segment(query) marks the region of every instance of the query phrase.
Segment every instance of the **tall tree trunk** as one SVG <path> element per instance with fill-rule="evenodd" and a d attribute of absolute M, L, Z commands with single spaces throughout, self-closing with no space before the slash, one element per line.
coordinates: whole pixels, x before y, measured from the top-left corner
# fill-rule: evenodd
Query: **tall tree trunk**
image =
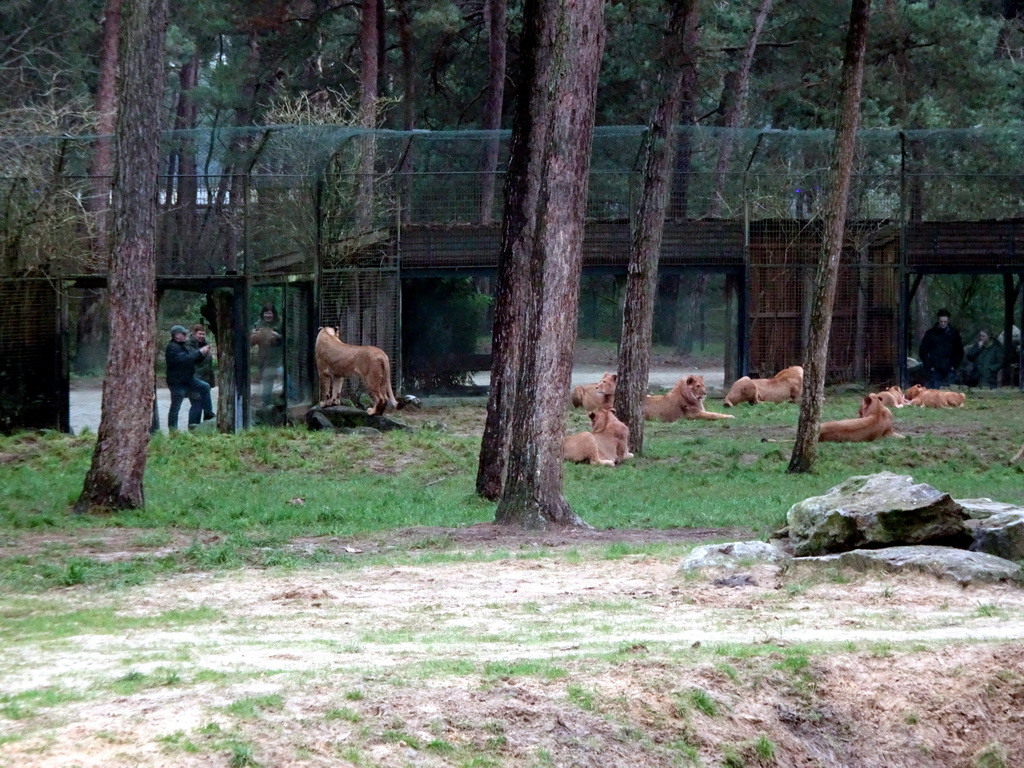
<path fill-rule="evenodd" d="M 738 352 L 737 333 L 730 330 L 726 330 L 724 346 L 724 383 L 727 387 L 739 377 L 740 362 Z M 740 277 L 732 273 L 728 273 L 725 277 L 725 316 L 727 320 L 727 329 L 736 329 L 736 323 L 743 323 L 743 318 L 738 318 L 738 290 Z"/>
<path fill-rule="evenodd" d="M 819 428 L 827 369 L 829 337 L 845 228 L 846 212 L 853 168 L 863 83 L 864 64 L 870 13 L 870 0 L 852 0 L 850 19 L 840 85 L 841 103 L 830 167 L 828 187 L 829 193 L 824 213 L 824 236 L 816 274 L 806 356 L 804 361 L 805 379 L 796 439 L 788 470 L 792 473 L 812 471 L 816 459 Z"/>
<path fill-rule="evenodd" d="M 722 136 L 716 168 L 714 187 L 708 213 L 709 217 L 716 218 L 721 215 L 725 194 L 725 187 L 734 144 L 734 133 L 745 121 L 749 89 L 750 74 L 754 57 L 762 30 L 772 7 L 773 0 L 761 0 L 754 17 L 752 27 L 737 70 L 725 79 L 721 101 L 722 109 L 721 124 L 726 129 Z"/>
<path fill-rule="evenodd" d="M 368 232 L 373 227 L 374 197 L 375 138 L 373 132 L 377 126 L 377 117 L 379 61 L 378 0 L 362 0 L 360 36 L 360 88 L 359 125 L 368 131 L 360 141 L 359 178 L 356 205 L 356 232 Z"/>
<path fill-rule="evenodd" d="M 207 298 L 209 309 L 214 318 L 210 324 L 214 332 L 217 343 L 217 371 L 218 401 L 216 408 L 218 432 L 233 433 L 237 424 L 241 425 L 241 420 L 236 410 L 241 401 L 239 397 L 239 382 L 236 373 L 238 366 L 234 341 L 241 330 L 236 327 L 236 302 L 243 301 L 232 288 L 216 288 Z"/>
<path fill-rule="evenodd" d="M 523 69 L 512 142 L 512 162 L 506 187 L 505 228 L 500 259 L 499 288 L 522 300 L 519 311 L 502 297 L 502 327 L 496 322 L 494 347 L 517 341 L 517 351 L 500 350 L 495 368 L 499 378 L 498 400 L 487 405 L 491 444 L 481 446 L 481 465 L 486 451 L 507 446 L 507 455 L 497 459 L 507 470 L 495 522 L 532 528 L 554 525 L 585 525 L 562 496 L 562 447 L 566 418 L 563 394 L 569 387 L 577 321 L 579 283 L 591 147 L 596 105 L 597 77 L 605 38 L 602 0 L 566 3 L 561 0 L 527 0 L 524 10 Z M 513 331 L 504 323 L 520 318 L 520 328 Z M 491 416 L 508 417 L 496 425 Z"/>
<path fill-rule="evenodd" d="M 676 146 L 673 140 L 673 128 L 681 102 L 686 52 L 684 43 L 688 29 L 696 25 L 698 6 L 697 0 L 682 0 L 674 4 L 664 43 L 664 52 L 659 76 L 664 92 L 652 118 L 645 141 L 643 185 L 631 242 L 619 354 L 615 407 L 619 417 L 630 429 L 630 451 L 642 455 L 644 431 L 644 407 L 648 384 L 653 310 L 656 293 L 659 261 L 671 173 Z"/>
<path fill-rule="evenodd" d="M 110 138 L 114 132 L 116 113 L 116 81 L 118 61 L 118 41 L 121 19 L 121 0 L 107 0 L 104 15 L 100 70 L 95 101 L 95 108 L 98 118 L 90 175 L 91 193 L 87 203 L 94 225 L 91 249 L 98 263 L 105 263 L 109 258 L 108 219 L 108 200 L 113 169 Z M 85 292 L 80 303 L 76 328 L 76 350 L 75 369 L 82 374 L 95 370 L 102 363 L 105 353 L 103 346 L 104 312 L 106 305 L 106 292 L 101 290 L 90 290 Z"/>
<path fill-rule="evenodd" d="M 485 25 L 488 36 L 489 72 L 486 102 L 484 107 L 483 126 L 485 131 L 497 132 L 501 126 L 506 60 L 507 13 L 506 0 L 484 0 L 483 8 Z M 499 155 L 499 137 L 495 134 L 485 137 L 481 171 L 481 195 L 480 224 L 487 224 L 491 222 L 495 192 L 495 178 Z"/>
<path fill-rule="evenodd" d="M 94 453 L 75 512 L 141 508 L 144 504 L 143 479 L 153 411 L 155 328 L 156 316 L 155 243 L 160 126 L 167 0 L 125 0 L 121 29 L 117 128 L 115 133 L 114 240 L 110 266 L 111 344 L 104 383 L 101 417 Z"/>
<path fill-rule="evenodd" d="M 202 252 L 198 249 L 197 167 L 194 142 L 185 139 L 177 148 L 177 205 L 175 212 L 177 238 L 186 256 L 182 261 L 182 266 L 188 269 L 190 274 L 200 274 L 205 266 Z M 184 64 L 179 75 L 179 91 L 175 130 L 187 130 L 195 127 L 197 118 L 197 107 L 192 93 L 198 84 L 200 58 L 196 56 Z"/>
<path fill-rule="evenodd" d="M 402 64 L 401 69 L 404 94 L 402 100 L 402 129 L 411 132 L 416 128 L 416 107 L 417 101 L 416 78 L 411 17 L 407 0 L 399 0 L 397 4 L 398 11 L 397 18 Z M 399 215 L 401 223 L 406 224 L 411 220 L 412 176 L 414 165 L 415 143 L 411 137 L 406 140 L 399 171 L 399 181 L 400 187 L 399 200 L 400 208 Z"/>
<path fill-rule="evenodd" d="M 700 97 L 697 66 L 700 31 L 697 24 L 699 14 L 694 10 L 683 34 L 683 66 L 680 104 L 677 123 L 683 128 L 677 135 L 677 145 L 671 191 L 671 218 L 688 219 L 689 191 L 689 178 L 692 154 L 692 129 L 696 122 L 698 101 Z"/>
<path fill-rule="evenodd" d="M 683 319 L 675 345 L 675 352 L 680 355 L 690 355 L 693 351 L 695 337 L 699 331 L 700 308 L 703 302 L 710 276 L 708 272 L 702 271 L 694 276 L 685 309 L 682 314 Z"/>

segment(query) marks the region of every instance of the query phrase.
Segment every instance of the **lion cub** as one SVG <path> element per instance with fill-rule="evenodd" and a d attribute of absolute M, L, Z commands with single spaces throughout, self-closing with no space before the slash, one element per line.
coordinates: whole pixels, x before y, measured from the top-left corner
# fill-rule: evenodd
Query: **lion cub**
<path fill-rule="evenodd" d="M 617 418 L 613 409 L 608 407 L 589 413 L 593 431 L 577 433 L 565 438 L 563 444 L 563 456 L 565 460 L 574 462 L 608 466 L 613 466 L 626 459 L 634 457 L 628 448 L 629 431 L 627 426 Z"/>

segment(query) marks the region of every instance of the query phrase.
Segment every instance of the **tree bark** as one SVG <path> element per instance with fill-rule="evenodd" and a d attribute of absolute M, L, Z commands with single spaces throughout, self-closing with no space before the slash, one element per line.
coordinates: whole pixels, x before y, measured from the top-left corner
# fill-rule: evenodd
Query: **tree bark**
<path fill-rule="evenodd" d="M 754 57 L 762 30 L 772 7 L 773 0 L 761 0 L 754 17 L 751 32 L 741 58 L 740 65 L 732 77 L 726 77 L 721 100 L 722 110 L 721 125 L 726 128 L 721 140 L 715 175 L 714 187 L 707 217 L 716 218 L 721 216 L 728 170 L 734 145 L 734 133 L 745 121 L 749 89 L 750 74 Z"/>
<path fill-rule="evenodd" d="M 489 72 L 487 95 L 484 108 L 483 129 L 495 133 L 484 138 L 484 149 L 481 167 L 481 193 L 480 224 L 487 224 L 491 222 L 495 192 L 495 178 L 499 155 L 499 140 L 496 133 L 501 127 L 506 61 L 507 9 L 505 0 L 484 0 L 483 13 L 488 36 Z"/>
<path fill-rule="evenodd" d="M 236 404 L 240 402 L 239 393 L 240 383 L 236 374 L 238 363 L 235 352 L 235 339 L 239 331 L 236 327 L 235 318 L 235 303 L 242 301 L 233 289 L 217 288 L 207 297 L 214 319 L 210 324 L 214 330 L 217 343 L 217 369 L 218 401 L 216 408 L 218 432 L 233 433 L 241 420 L 236 412 Z"/>
<path fill-rule="evenodd" d="M 113 167 L 110 138 L 113 133 L 116 114 L 116 78 L 118 63 L 118 42 L 121 19 L 121 0 L 107 0 L 104 16 L 99 78 L 95 100 L 95 108 L 98 118 L 90 172 L 91 194 L 86 205 L 93 218 L 93 233 L 90 245 L 98 263 L 103 263 L 109 258 L 108 219 L 108 198 Z M 89 373 L 99 367 L 104 357 L 103 339 L 106 292 L 102 290 L 90 290 L 85 292 L 80 302 L 76 327 L 76 348 L 75 369 L 81 374 Z"/>
<path fill-rule="evenodd" d="M 665 90 L 652 118 L 645 141 L 643 185 L 631 242 L 619 354 L 615 406 L 618 416 L 630 429 L 630 451 L 640 456 L 643 452 L 644 408 L 649 376 L 651 335 L 661 246 L 671 174 L 676 147 L 673 137 L 673 128 L 680 108 L 687 53 L 685 45 L 688 30 L 695 26 L 699 9 L 696 0 L 683 0 L 674 4 L 666 37 L 660 78 Z"/>
<path fill-rule="evenodd" d="M 788 470 L 792 473 L 812 471 L 817 455 L 818 436 L 827 370 L 828 345 L 845 228 L 845 221 L 855 153 L 870 12 L 870 0 L 852 0 L 851 11 L 840 85 L 841 102 L 829 174 L 828 197 L 824 213 L 824 236 L 815 278 L 806 356 L 804 361 L 805 379 L 796 439 Z"/>
<path fill-rule="evenodd" d="M 677 122 L 683 129 L 678 134 L 671 193 L 671 218 L 688 219 L 689 191 L 689 178 L 692 155 L 692 128 L 696 122 L 696 115 L 699 96 L 697 69 L 697 53 L 700 34 L 697 22 L 699 14 L 694 10 L 684 32 L 682 49 L 684 53 L 680 105 Z"/>
<path fill-rule="evenodd" d="M 402 64 L 401 68 L 403 88 L 402 109 L 402 129 L 412 132 L 416 127 L 416 109 L 418 94 L 416 87 L 416 77 L 411 14 L 407 0 L 399 0 L 397 4 L 397 24 L 399 36 Z M 401 223 L 408 224 L 411 219 L 412 182 L 416 147 L 412 137 L 406 140 L 399 171 L 399 215 Z"/>
<path fill-rule="evenodd" d="M 360 48 L 360 89 L 359 124 L 368 131 L 362 139 L 359 163 L 359 179 L 355 215 L 357 232 L 367 232 L 373 227 L 374 193 L 375 139 L 372 132 L 376 127 L 378 94 L 379 63 L 378 0 L 362 0 L 361 7 Z"/>
<path fill-rule="evenodd" d="M 524 17 L 522 86 L 513 130 L 512 163 L 506 188 L 506 214 L 499 273 L 499 288 L 509 292 L 500 302 L 501 326 L 497 322 L 493 347 L 499 351 L 495 368 L 500 382 L 497 398 L 493 389 L 488 409 L 491 445 L 481 446 L 481 468 L 487 451 L 507 445 L 507 457 L 496 457 L 507 468 L 495 522 L 537 529 L 554 525 L 585 525 L 562 496 L 562 443 L 566 424 L 565 393 L 569 387 L 577 320 L 577 310 L 590 156 L 596 105 L 597 78 L 605 38 L 602 1 L 527 0 Z M 518 308 L 509 303 L 521 297 Z M 506 346 L 517 341 L 514 352 Z"/>
<path fill-rule="evenodd" d="M 118 109 L 115 148 L 116 168 L 113 187 L 113 248 L 109 272 L 111 327 L 111 347 L 105 374 L 100 425 L 90 468 L 85 478 L 83 490 L 74 507 L 76 513 L 144 507 L 143 477 L 153 411 L 156 304 L 155 251 L 160 124 L 167 0 L 124 0 L 120 46 Z"/>

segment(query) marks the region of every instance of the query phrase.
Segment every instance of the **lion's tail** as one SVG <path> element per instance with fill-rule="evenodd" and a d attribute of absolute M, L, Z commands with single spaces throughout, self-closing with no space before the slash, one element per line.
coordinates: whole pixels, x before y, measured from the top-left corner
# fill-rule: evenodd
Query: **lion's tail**
<path fill-rule="evenodd" d="M 388 405 L 392 408 L 397 410 L 399 406 L 397 399 L 393 391 L 391 380 L 390 362 L 386 356 L 382 363 L 384 376 L 384 380 L 386 385 L 386 390 L 384 393 L 387 399 Z"/>

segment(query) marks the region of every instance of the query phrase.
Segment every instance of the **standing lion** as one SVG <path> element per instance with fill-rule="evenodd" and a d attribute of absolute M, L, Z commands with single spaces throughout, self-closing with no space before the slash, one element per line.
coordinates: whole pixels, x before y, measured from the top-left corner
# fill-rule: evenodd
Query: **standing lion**
<path fill-rule="evenodd" d="M 397 408 L 398 404 L 392 389 L 389 357 L 383 350 L 373 346 L 350 345 L 342 341 L 333 328 L 325 327 L 320 329 L 315 342 L 315 359 L 319 377 L 321 396 L 320 406 L 337 405 L 340 401 L 345 379 L 356 374 L 362 381 L 374 403 L 366 412 L 371 415 L 382 415 L 388 407 Z"/>

